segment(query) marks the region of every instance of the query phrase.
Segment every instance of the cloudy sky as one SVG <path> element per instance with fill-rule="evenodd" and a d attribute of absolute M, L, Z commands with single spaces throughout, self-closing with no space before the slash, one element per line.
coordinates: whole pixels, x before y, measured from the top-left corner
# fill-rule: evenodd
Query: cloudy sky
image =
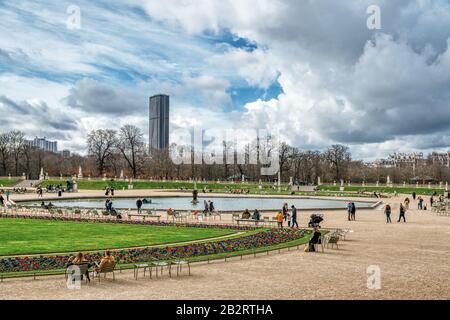
<path fill-rule="evenodd" d="M 288 143 L 306 149 L 322 149 L 333 143 L 349 145 L 355 157 L 369 160 L 385 156 L 394 151 L 416 151 L 447 150 L 450 146 L 450 0 L 385 1 L 365 0 L 163 0 L 81 1 L 73 0 L 31 1 L 1 0 L 0 5 L 0 130 L 20 129 L 30 137 L 41 135 L 60 141 L 59 147 L 84 152 L 86 133 L 95 128 L 117 128 L 126 123 L 138 125 L 147 135 L 148 127 L 148 96 L 159 93 L 171 95 L 171 130 L 197 125 L 206 129 L 254 128 L 278 131 Z M 381 30 L 370 30 L 367 26 L 369 5 L 377 5 L 381 10 Z M 80 26 L 74 19 L 73 8 L 80 8 Z"/>

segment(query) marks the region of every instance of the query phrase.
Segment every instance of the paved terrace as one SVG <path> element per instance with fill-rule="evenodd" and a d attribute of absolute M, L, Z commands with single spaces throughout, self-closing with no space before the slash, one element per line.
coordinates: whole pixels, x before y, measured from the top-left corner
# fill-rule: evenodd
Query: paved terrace
<path fill-rule="evenodd" d="M 191 278 L 186 275 L 179 278 L 145 279 L 134 280 L 132 271 L 118 273 L 115 282 L 109 280 L 83 285 L 81 290 L 67 290 L 62 276 L 56 276 L 33 279 L 9 279 L 0 284 L 0 299 L 184 299 L 383 299 L 450 299 L 450 218 L 432 215 L 430 211 L 417 211 L 415 201 L 411 205 L 411 209 L 407 214 L 408 224 L 395 223 L 401 198 L 393 198 L 388 201 L 394 206 L 393 224 L 387 226 L 382 210 L 358 210 L 356 223 L 347 221 L 346 212 L 340 211 L 326 211 L 323 227 L 334 228 L 350 228 L 355 231 L 348 236 L 347 240 L 340 243 L 339 250 L 327 250 L 323 253 L 306 253 L 302 251 L 285 251 L 280 254 L 262 255 L 256 258 L 246 257 L 241 261 L 238 257 L 225 262 L 193 265 Z M 369 290 L 366 285 L 367 281 L 366 269 L 371 265 L 378 265 L 381 269 L 382 290 Z M 301 225 L 306 226 L 310 214 L 301 214 Z M 130 196 L 138 195 L 129 191 Z"/>

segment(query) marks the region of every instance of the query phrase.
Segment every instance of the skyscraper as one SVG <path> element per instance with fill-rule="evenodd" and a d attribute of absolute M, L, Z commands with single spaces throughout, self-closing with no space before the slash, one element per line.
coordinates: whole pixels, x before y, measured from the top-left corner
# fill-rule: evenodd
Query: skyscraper
<path fill-rule="evenodd" d="M 41 138 L 36 137 L 34 140 L 25 140 L 24 143 L 29 146 L 44 150 L 48 152 L 58 153 L 57 152 L 58 150 L 57 145 L 57 141 L 50 141 L 45 138 L 47 137 Z"/>
<path fill-rule="evenodd" d="M 150 114 L 149 131 L 149 143 L 150 151 L 155 150 L 159 150 L 168 149 L 169 145 L 169 95 L 156 95 L 151 97 L 150 96 L 149 107 Z"/>

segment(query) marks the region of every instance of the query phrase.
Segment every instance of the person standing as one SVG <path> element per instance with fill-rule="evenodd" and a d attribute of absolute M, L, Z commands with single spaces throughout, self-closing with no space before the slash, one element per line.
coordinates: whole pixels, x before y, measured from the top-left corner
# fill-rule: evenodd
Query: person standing
<path fill-rule="evenodd" d="M 291 219 L 292 221 L 291 216 L 289 212 L 286 213 L 286 218 L 288 225 L 288 227 L 291 227 Z"/>
<path fill-rule="evenodd" d="M 352 215 L 352 203 L 350 202 L 348 202 L 347 207 L 348 217 L 348 221 L 351 221 Z"/>
<path fill-rule="evenodd" d="M 352 202 L 351 215 L 352 221 L 356 221 L 356 207 L 354 202 Z"/>
<path fill-rule="evenodd" d="M 6 200 L 8 203 L 10 195 L 10 191 L 8 190 L 7 189 L 5 195 L 6 193 Z"/>
<path fill-rule="evenodd" d="M 423 201 L 422 197 L 419 197 L 418 200 L 418 208 L 419 210 L 423 210 Z"/>
<path fill-rule="evenodd" d="M 391 217 L 391 207 L 388 203 L 385 207 L 385 212 L 387 223 L 392 223 L 391 219 L 390 215 Z"/>
<path fill-rule="evenodd" d="M 109 197 L 105 202 L 105 210 L 109 212 L 109 207 L 110 201 Z"/>
<path fill-rule="evenodd" d="M 138 214 L 141 214 L 143 202 L 141 199 L 142 198 L 138 198 L 136 202 L 137 210 Z"/>
<path fill-rule="evenodd" d="M 284 220 L 285 221 L 287 221 L 288 209 L 288 204 L 286 203 L 283 205 L 282 212 Z"/>
<path fill-rule="evenodd" d="M 400 212 L 398 221 L 397 221 L 398 223 L 401 222 L 402 217 L 403 219 L 403 220 L 406 224 L 405 209 L 403 205 L 404 204 L 400 204 Z"/>
<path fill-rule="evenodd" d="M 405 206 L 406 210 L 409 210 L 410 199 L 407 197 L 404 201 Z"/>
<path fill-rule="evenodd" d="M 295 206 L 293 205 L 291 206 L 292 212 L 292 219 L 291 226 L 292 228 L 296 227 L 299 228 L 299 226 L 297 220 L 297 210 Z"/>
<path fill-rule="evenodd" d="M 2 193 L 0 191 L 0 206 L 3 207 L 5 206 L 5 201 Z"/>
<path fill-rule="evenodd" d="M 277 215 L 277 217 L 278 227 L 281 228 L 283 227 L 283 216 L 282 211 L 279 211 Z"/>
<path fill-rule="evenodd" d="M 416 192 L 413 192 L 412 195 L 414 202 L 416 199 Z"/>

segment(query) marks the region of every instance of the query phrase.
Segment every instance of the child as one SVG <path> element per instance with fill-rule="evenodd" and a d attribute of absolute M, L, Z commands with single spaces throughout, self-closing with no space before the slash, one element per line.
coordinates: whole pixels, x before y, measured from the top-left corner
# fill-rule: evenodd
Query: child
<path fill-rule="evenodd" d="M 279 228 L 282 228 L 283 226 L 283 215 L 281 211 L 279 211 L 277 216 L 277 220 Z"/>
<path fill-rule="evenodd" d="M 286 212 L 286 218 L 288 223 L 288 227 L 291 227 L 291 220 L 292 218 L 290 213 L 288 212 Z"/>

